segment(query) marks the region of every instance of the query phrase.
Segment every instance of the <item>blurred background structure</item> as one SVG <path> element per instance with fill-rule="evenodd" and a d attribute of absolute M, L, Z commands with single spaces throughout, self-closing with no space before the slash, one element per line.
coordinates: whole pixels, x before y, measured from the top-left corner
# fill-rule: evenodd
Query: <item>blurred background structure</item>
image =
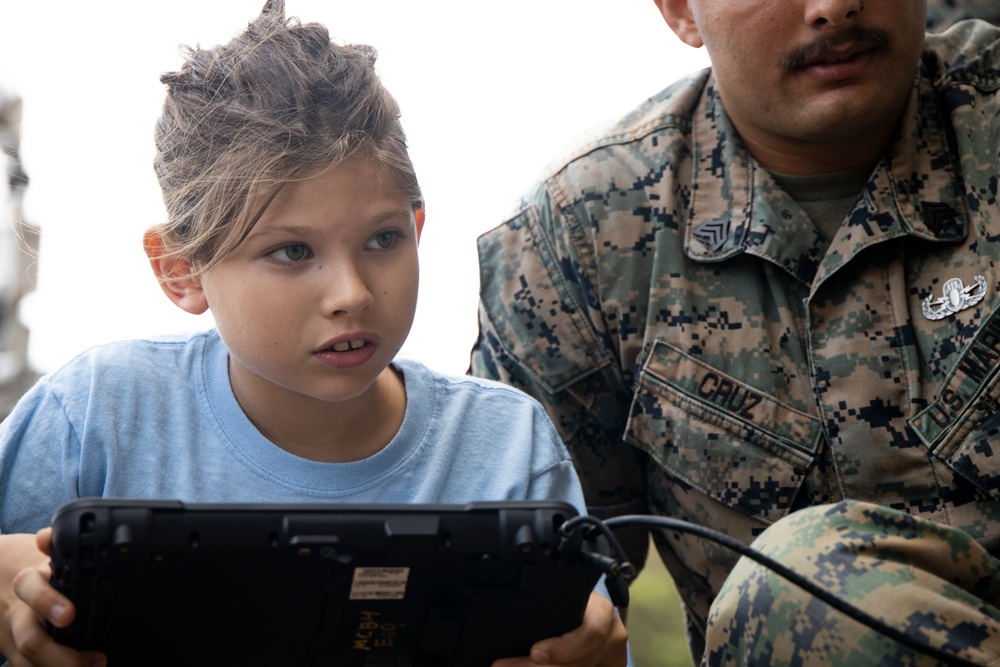
<path fill-rule="evenodd" d="M 12 406 L 37 377 L 28 363 L 28 330 L 17 314 L 23 295 L 33 289 L 37 272 L 37 256 L 39 245 L 39 229 L 22 218 L 22 203 L 28 180 L 20 159 L 20 130 L 22 117 L 22 99 L 13 92 L 0 86 L 0 155 L 3 159 L 6 191 L 0 197 L 8 214 L 0 228 L 0 419 L 6 416 Z"/>

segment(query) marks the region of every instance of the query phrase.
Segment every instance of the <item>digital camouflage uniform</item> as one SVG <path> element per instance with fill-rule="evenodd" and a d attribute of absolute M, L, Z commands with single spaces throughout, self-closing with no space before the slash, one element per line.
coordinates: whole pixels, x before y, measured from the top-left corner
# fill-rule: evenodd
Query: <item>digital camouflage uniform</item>
<path fill-rule="evenodd" d="M 800 510 L 773 525 L 754 543 L 763 553 L 821 584 L 822 588 L 926 644 L 934 645 L 977 665 L 1000 664 L 1000 612 L 995 605 L 1000 599 L 1000 562 L 965 532 L 897 510 L 851 500 L 836 504 Z M 710 612 L 705 665 L 819 665 L 835 667 L 950 665 L 867 628 L 750 560 L 741 559 L 725 583 Z"/>
<path fill-rule="evenodd" d="M 597 135 L 552 171 L 511 219 L 479 239 L 481 274 L 480 336 L 472 355 L 471 372 L 518 386 L 542 400 L 574 455 L 592 514 L 600 516 L 653 512 L 709 526 L 749 543 L 769 526 L 798 509 L 851 499 L 873 502 L 964 531 L 992 554 L 1000 553 L 1000 364 L 1000 219 L 997 166 L 1000 147 L 1000 31 L 984 23 L 969 22 L 944 35 L 931 36 L 895 143 L 877 167 L 836 236 L 826 240 L 801 208 L 745 150 L 723 109 L 709 70 L 682 79 Z M 685 534 L 671 532 L 654 536 L 686 606 L 693 652 L 699 655 L 710 605 L 738 558 L 732 551 Z"/>
<path fill-rule="evenodd" d="M 1000 2 L 996 0 L 930 0 L 928 4 L 927 21 L 928 30 L 939 31 L 946 29 L 958 21 L 970 18 L 976 18 L 986 20 L 996 24 L 1000 24 Z"/>

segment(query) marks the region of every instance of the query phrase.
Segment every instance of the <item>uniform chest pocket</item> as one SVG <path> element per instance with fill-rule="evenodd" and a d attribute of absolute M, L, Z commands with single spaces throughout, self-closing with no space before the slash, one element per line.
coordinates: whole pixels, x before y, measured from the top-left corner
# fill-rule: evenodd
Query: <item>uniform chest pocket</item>
<path fill-rule="evenodd" d="M 931 453 L 995 500 L 1000 500 L 1000 311 L 995 311 L 964 351 L 932 403 L 908 422 L 931 452 Z"/>
<path fill-rule="evenodd" d="M 741 382 L 718 371 L 667 343 L 656 341 L 642 369 L 631 407 L 626 439 L 648 452 L 669 474 L 716 500 L 769 523 L 787 514 L 819 448 L 822 434 L 819 421 L 776 400 Z"/>

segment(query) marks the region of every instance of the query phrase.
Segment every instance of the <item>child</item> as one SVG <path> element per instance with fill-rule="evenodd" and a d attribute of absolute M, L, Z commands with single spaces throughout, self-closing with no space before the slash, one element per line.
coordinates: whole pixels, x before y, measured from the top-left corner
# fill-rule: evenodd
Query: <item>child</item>
<path fill-rule="evenodd" d="M 44 530 L 58 505 L 81 496 L 164 497 L 193 502 L 377 502 L 462 503 L 474 500 L 555 498 L 583 507 L 582 492 L 565 449 L 539 405 L 513 389 L 469 378 L 447 379 L 412 361 L 393 360 L 410 329 L 417 296 L 417 242 L 424 218 L 421 194 L 407 153 L 396 104 L 377 79 L 370 48 L 332 44 L 324 27 L 284 20 L 283 2 L 271 0 L 245 33 L 215 50 L 190 50 L 182 70 L 162 77 L 169 91 L 156 132 L 156 168 L 169 221 L 146 232 L 143 245 L 166 296 L 188 313 L 212 312 L 218 329 L 189 336 L 125 342 L 91 349 L 30 390 L 0 428 L 0 640 L 0 651 L 16 665 L 103 665 L 104 656 L 75 652 L 50 640 L 42 622 L 65 626 L 73 618 L 73 606 L 48 586 L 48 530 Z M 594 593 L 582 626 L 570 634 L 537 643 L 530 658 L 511 659 L 503 664 L 626 664 L 625 630 L 608 601 Z"/>

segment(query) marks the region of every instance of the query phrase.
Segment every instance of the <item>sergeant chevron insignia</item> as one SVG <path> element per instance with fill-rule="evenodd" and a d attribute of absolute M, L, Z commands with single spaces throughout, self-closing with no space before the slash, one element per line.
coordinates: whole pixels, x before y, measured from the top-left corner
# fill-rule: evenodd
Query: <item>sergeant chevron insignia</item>
<path fill-rule="evenodd" d="M 726 217 L 705 222 L 695 227 L 692 233 L 694 237 L 703 243 L 712 252 L 716 252 L 723 246 L 729 235 L 729 230 L 730 220 Z"/>

